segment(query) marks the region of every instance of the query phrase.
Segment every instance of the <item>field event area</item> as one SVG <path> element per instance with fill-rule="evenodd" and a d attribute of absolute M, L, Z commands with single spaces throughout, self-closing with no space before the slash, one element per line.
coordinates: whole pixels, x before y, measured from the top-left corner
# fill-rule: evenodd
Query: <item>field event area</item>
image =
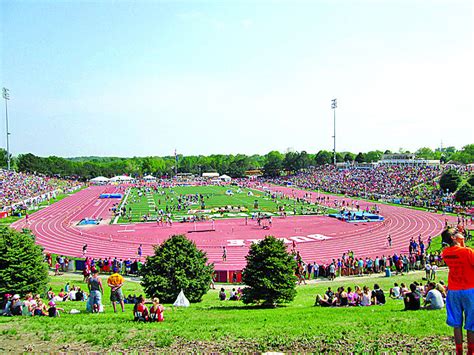
<path fill-rule="evenodd" d="M 311 202 L 311 196 L 316 195 L 315 191 L 307 194 L 308 199 L 297 197 L 293 198 L 280 192 L 276 192 L 268 190 L 257 190 L 239 186 L 235 184 L 223 186 L 205 184 L 196 186 L 174 186 L 164 187 L 153 185 L 131 188 L 120 208 L 115 208 L 115 212 L 120 215 L 118 223 L 135 222 L 165 222 L 167 218 L 180 222 L 191 222 L 197 220 L 204 220 L 226 218 L 248 218 L 260 216 L 313 215 L 331 212 L 335 210 Z"/>

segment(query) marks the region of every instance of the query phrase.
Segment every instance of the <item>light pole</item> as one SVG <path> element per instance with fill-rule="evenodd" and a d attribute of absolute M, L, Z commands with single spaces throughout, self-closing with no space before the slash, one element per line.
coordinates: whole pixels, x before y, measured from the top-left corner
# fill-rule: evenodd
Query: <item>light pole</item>
<path fill-rule="evenodd" d="M 334 141 L 333 154 L 333 160 L 335 167 L 336 165 L 336 116 L 337 100 L 335 97 L 332 101 L 331 108 L 333 109 L 334 115 L 334 133 L 333 137 Z"/>
<path fill-rule="evenodd" d="M 9 134 L 8 115 L 8 107 L 7 103 L 10 98 L 9 91 L 10 90 L 4 87 L 2 90 L 2 95 L 5 101 L 5 105 L 6 125 L 6 138 L 7 158 L 7 170 L 10 170 L 10 161 L 9 142 L 9 138 L 10 132 Z"/>

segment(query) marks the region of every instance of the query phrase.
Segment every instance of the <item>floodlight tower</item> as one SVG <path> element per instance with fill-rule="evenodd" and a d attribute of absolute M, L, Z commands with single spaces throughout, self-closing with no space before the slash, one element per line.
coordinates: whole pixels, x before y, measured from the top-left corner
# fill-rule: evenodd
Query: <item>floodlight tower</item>
<path fill-rule="evenodd" d="M 336 164 L 336 116 L 337 100 L 335 97 L 332 101 L 331 108 L 333 109 L 334 115 L 334 133 L 333 137 L 334 141 L 333 154 L 333 161 L 335 166 Z"/>
<path fill-rule="evenodd" d="M 2 95 L 5 101 L 5 106 L 6 126 L 6 138 L 7 158 L 7 170 L 10 170 L 10 162 L 9 142 L 9 138 L 10 132 L 9 134 L 8 115 L 8 107 L 7 103 L 10 98 L 9 91 L 10 90 L 4 87 L 3 87 L 2 91 Z"/>

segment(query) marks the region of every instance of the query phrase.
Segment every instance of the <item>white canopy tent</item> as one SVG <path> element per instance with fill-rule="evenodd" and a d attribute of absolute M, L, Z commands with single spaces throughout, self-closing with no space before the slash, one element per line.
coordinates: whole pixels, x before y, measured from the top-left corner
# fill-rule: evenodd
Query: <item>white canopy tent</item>
<path fill-rule="evenodd" d="M 143 177 L 143 180 L 148 181 L 155 181 L 157 180 L 156 177 L 155 177 L 151 175 L 146 175 L 148 176 Z"/>
<path fill-rule="evenodd" d="M 122 175 L 120 176 L 116 176 L 110 179 L 109 181 L 112 182 L 129 182 L 135 179 L 129 176 Z"/>
<path fill-rule="evenodd" d="M 229 182 L 231 181 L 231 177 L 227 175 L 222 175 L 218 178 L 222 181 L 225 182 Z"/>
<path fill-rule="evenodd" d="M 99 177 L 96 177 L 92 179 L 90 179 L 90 182 L 96 184 L 104 184 L 108 182 L 109 182 L 110 179 L 107 178 L 102 176 L 97 176 Z"/>

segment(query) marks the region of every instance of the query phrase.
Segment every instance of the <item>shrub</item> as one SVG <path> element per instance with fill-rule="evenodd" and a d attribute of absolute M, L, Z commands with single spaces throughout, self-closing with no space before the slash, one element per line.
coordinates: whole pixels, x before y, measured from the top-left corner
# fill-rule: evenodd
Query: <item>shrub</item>
<path fill-rule="evenodd" d="M 23 295 L 29 292 L 36 293 L 41 293 L 45 291 L 48 280 L 48 269 L 42 253 L 43 248 L 35 244 L 35 238 L 31 232 L 27 230 L 20 232 L 7 227 L 0 227 L 0 294 L 2 297 L 7 293 L 16 293 Z"/>
<path fill-rule="evenodd" d="M 143 278 L 141 283 L 148 297 L 158 296 L 165 303 L 173 302 L 182 288 L 190 302 L 199 302 L 208 291 L 214 269 L 212 264 L 207 264 L 208 260 L 206 254 L 197 248 L 195 244 L 183 235 L 174 235 L 160 245 L 155 246 L 155 255 L 147 257 L 148 258 L 140 273 Z"/>
<path fill-rule="evenodd" d="M 283 241 L 268 235 L 265 239 L 257 243 L 252 244 L 246 258 L 247 263 L 242 276 L 243 282 L 249 287 L 243 288 L 243 303 L 262 303 L 267 306 L 273 306 L 277 304 L 292 301 L 296 295 L 296 283 L 295 270 L 297 265 L 292 255 L 288 253 L 287 249 Z"/>

